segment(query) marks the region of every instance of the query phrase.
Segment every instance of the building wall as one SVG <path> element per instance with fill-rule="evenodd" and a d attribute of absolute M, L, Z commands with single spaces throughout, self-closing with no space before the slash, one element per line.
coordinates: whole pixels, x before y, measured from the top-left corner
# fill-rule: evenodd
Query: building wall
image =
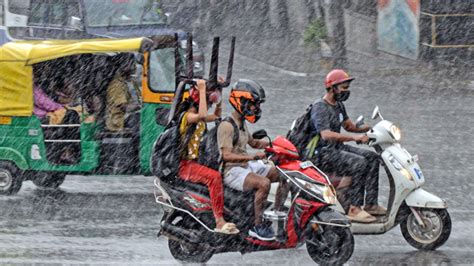
<path fill-rule="evenodd" d="M 162 6 L 165 12 L 171 12 L 171 23 L 174 27 L 192 32 L 200 45 L 210 46 L 213 36 L 237 37 L 237 52 L 252 58 L 295 71 L 310 72 L 321 70 L 321 51 L 303 43 L 303 34 L 308 24 L 316 18 L 322 18 L 326 23 L 329 35 L 327 41 L 331 49 L 330 53 L 338 66 L 338 61 L 343 67 L 346 62 L 345 58 L 349 52 L 369 56 L 379 56 L 377 33 L 377 0 L 231 0 L 186 0 L 182 1 L 162 0 Z M 455 17 L 441 17 L 437 19 L 436 33 L 438 43 L 464 43 L 473 44 L 472 17 L 463 18 Z M 474 0 L 420 0 L 420 12 L 431 12 L 435 14 L 456 13 L 465 13 L 474 10 Z M 449 60 L 450 56 L 458 53 L 467 58 L 472 58 L 472 48 L 455 48 L 435 49 L 420 46 L 419 53 L 420 57 L 427 60 L 435 56 Z M 431 19 L 427 20 L 426 15 L 421 15 L 420 24 L 420 43 L 429 42 L 431 35 Z"/>
<path fill-rule="evenodd" d="M 474 60 L 474 1 L 470 0 L 452 0 L 448 1 L 444 0 L 421 0 L 420 28 L 420 58 L 425 61 L 435 61 L 435 63 L 441 62 L 446 63 L 446 62 L 464 65 L 472 64 Z"/>

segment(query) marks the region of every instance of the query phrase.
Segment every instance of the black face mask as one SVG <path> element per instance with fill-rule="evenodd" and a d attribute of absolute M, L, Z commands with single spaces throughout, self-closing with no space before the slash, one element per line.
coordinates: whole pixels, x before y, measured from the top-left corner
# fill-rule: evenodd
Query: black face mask
<path fill-rule="evenodd" d="M 349 98 L 350 94 L 350 91 L 342 91 L 338 93 L 334 93 L 334 99 L 339 102 L 341 102 L 345 101 Z"/>

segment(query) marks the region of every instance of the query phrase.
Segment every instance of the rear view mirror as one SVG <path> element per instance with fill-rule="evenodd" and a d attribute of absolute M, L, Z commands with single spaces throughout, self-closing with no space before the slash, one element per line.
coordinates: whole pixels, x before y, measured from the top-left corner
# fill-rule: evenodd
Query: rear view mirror
<path fill-rule="evenodd" d="M 355 124 L 357 128 L 359 128 L 363 126 L 364 122 L 364 116 L 360 115 L 357 119 Z"/>
<path fill-rule="evenodd" d="M 252 134 L 252 137 L 255 139 L 262 139 L 268 136 L 267 132 L 263 129 L 260 130 L 256 131 Z"/>
<path fill-rule="evenodd" d="M 376 119 L 380 117 L 383 121 L 384 120 L 380 113 L 379 108 L 380 107 L 376 106 L 373 111 L 372 115 L 372 119 Z"/>

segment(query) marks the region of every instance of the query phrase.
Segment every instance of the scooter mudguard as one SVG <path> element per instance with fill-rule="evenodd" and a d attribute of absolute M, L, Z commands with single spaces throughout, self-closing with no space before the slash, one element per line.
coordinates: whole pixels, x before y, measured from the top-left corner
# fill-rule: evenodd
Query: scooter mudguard
<path fill-rule="evenodd" d="M 407 205 L 410 207 L 431 208 L 436 209 L 443 209 L 447 208 L 447 202 L 435 195 L 428 192 L 421 188 L 416 188 L 418 189 L 413 190 L 406 198 L 405 200 Z"/>

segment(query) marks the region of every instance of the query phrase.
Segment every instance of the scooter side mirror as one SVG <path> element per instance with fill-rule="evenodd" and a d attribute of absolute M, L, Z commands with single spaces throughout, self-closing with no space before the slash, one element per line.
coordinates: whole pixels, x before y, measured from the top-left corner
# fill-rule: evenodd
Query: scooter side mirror
<path fill-rule="evenodd" d="M 361 128 L 364 124 L 365 123 L 364 118 L 364 116 L 360 115 L 357 119 L 355 124 L 357 128 Z"/>
<path fill-rule="evenodd" d="M 291 125 L 290 128 L 290 130 L 293 130 L 295 128 L 296 124 L 296 120 L 294 120 Z"/>
<path fill-rule="evenodd" d="M 252 137 L 255 139 L 262 139 L 268 136 L 267 132 L 263 129 L 260 130 L 256 131 L 252 134 Z"/>
<path fill-rule="evenodd" d="M 378 118 L 380 117 L 383 121 L 383 118 L 380 113 L 379 108 L 380 107 L 376 106 L 373 111 L 372 113 L 372 117 L 371 117 L 373 120 Z"/>

